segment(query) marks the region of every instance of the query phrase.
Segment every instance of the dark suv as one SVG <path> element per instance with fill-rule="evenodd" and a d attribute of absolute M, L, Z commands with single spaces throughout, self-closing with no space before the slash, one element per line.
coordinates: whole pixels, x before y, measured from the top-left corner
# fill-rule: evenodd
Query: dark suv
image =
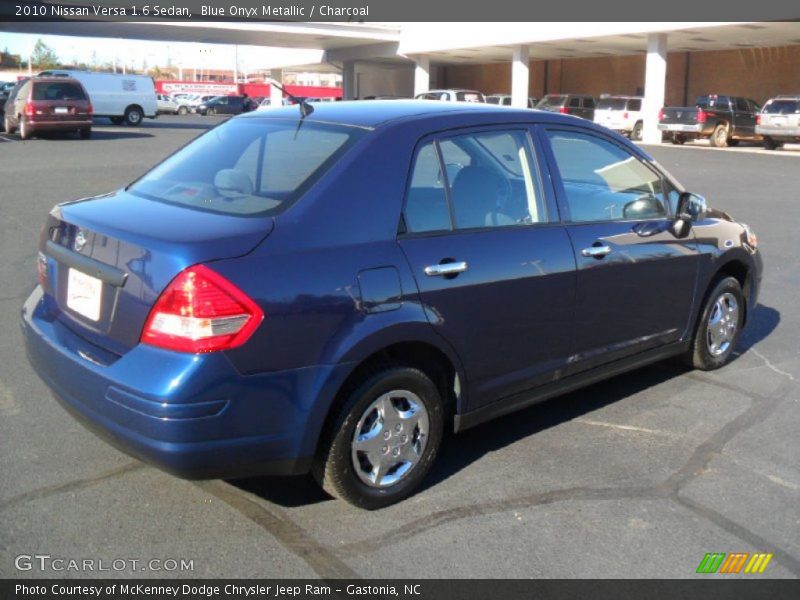
<path fill-rule="evenodd" d="M 67 409 L 114 445 L 169 471 L 191 478 L 311 472 L 329 493 L 366 508 L 382 507 L 412 494 L 432 467 L 446 430 L 462 431 L 490 419 L 654 361 L 678 355 L 698 369 L 716 369 L 729 361 L 758 293 L 763 265 L 753 231 L 689 193 L 637 146 L 601 126 L 569 116 L 482 104 L 379 100 L 316 104 L 313 113 L 291 105 L 236 117 L 207 132 L 130 185 L 108 195 L 60 204 L 49 213 L 38 245 L 39 284 L 22 307 L 23 336 L 31 363 Z"/>
<path fill-rule="evenodd" d="M 541 99 L 536 106 L 537 109 L 580 117 L 591 121 L 594 120 L 594 113 L 596 105 L 596 101 L 593 96 L 582 94 L 548 94 Z"/>
<path fill-rule="evenodd" d="M 211 116 L 219 114 L 235 115 L 248 111 L 245 96 L 217 96 L 207 100 L 197 106 L 197 112 L 203 115 Z"/>
<path fill-rule="evenodd" d="M 4 123 L 6 133 L 12 133 L 18 129 L 20 138 L 24 140 L 42 132 L 59 131 L 77 131 L 83 139 L 91 137 L 93 108 L 88 95 L 80 82 L 72 78 L 62 77 L 34 77 L 13 89 L 5 105 Z"/>

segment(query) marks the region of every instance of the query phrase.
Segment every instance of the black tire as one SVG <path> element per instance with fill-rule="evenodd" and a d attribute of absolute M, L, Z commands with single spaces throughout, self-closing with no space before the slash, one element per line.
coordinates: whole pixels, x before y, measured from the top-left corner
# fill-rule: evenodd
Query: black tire
<path fill-rule="evenodd" d="M 188 113 L 188 108 L 185 106 L 180 106 L 177 111 L 177 114 L 183 116 L 187 115 Z"/>
<path fill-rule="evenodd" d="M 711 147 L 726 148 L 729 144 L 729 133 L 728 126 L 723 123 L 719 123 L 713 131 L 709 139 Z"/>
<path fill-rule="evenodd" d="M 776 142 L 773 138 L 769 137 L 764 137 L 764 145 L 765 149 L 770 150 L 775 150 L 783 146 L 783 142 Z"/>
<path fill-rule="evenodd" d="M 687 140 L 685 136 L 681 134 L 675 132 L 672 136 L 671 140 L 672 144 L 677 145 L 684 145 Z"/>
<path fill-rule="evenodd" d="M 694 368 L 702 370 L 712 370 L 720 368 L 729 362 L 741 334 L 746 307 L 740 284 L 734 277 L 722 276 L 714 280 L 706 297 L 704 306 L 699 316 L 690 348 L 684 356 L 685 362 Z M 712 344 L 709 335 L 710 326 L 709 321 L 713 313 L 718 313 L 717 304 L 719 299 L 733 297 L 738 307 L 735 319 L 735 330 L 724 351 L 715 354 L 710 348 Z"/>
<path fill-rule="evenodd" d="M 31 138 L 32 134 L 27 124 L 26 120 L 22 117 L 20 117 L 19 122 L 19 136 L 21 140 L 27 140 Z"/>
<path fill-rule="evenodd" d="M 132 126 L 140 126 L 144 117 L 143 111 L 139 107 L 131 106 L 125 110 L 124 120 L 127 125 Z"/>
<path fill-rule="evenodd" d="M 727 142 L 730 147 L 735 147 L 739 145 L 740 141 L 739 139 L 731 138 Z"/>
<path fill-rule="evenodd" d="M 81 139 L 90 139 L 92 134 L 92 132 L 91 128 L 84 128 L 79 130 L 79 134 Z"/>
<path fill-rule="evenodd" d="M 439 451 L 443 435 L 444 407 L 439 391 L 429 377 L 420 370 L 400 365 L 389 365 L 371 371 L 344 391 L 344 401 L 330 421 L 322 437 L 312 469 L 314 477 L 327 493 L 358 507 L 370 510 L 378 509 L 400 501 L 412 494 L 428 473 Z M 352 446 L 357 426 L 372 404 L 384 394 L 396 390 L 411 392 L 423 405 L 428 417 L 428 436 L 418 462 L 402 477 L 396 483 L 383 487 L 373 487 L 364 482 L 356 472 Z M 390 432 L 391 440 L 387 443 L 397 442 L 396 434 Z"/>
<path fill-rule="evenodd" d="M 15 130 L 15 128 L 11 125 L 10 120 L 8 116 L 4 116 L 4 128 L 6 133 L 9 134 L 13 134 Z"/>
<path fill-rule="evenodd" d="M 640 121 L 634 125 L 630 135 L 630 139 L 636 141 L 641 141 L 642 135 L 643 123 Z"/>

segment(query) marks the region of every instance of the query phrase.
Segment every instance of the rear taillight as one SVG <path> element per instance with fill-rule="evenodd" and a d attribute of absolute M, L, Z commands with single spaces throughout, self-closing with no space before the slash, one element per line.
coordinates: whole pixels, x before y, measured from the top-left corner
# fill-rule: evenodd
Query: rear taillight
<path fill-rule="evenodd" d="M 658 119 L 659 121 L 663 121 L 665 117 L 664 110 L 662 109 L 660 109 L 658 115 Z"/>
<path fill-rule="evenodd" d="M 623 117 L 626 121 L 629 117 L 629 114 L 627 111 L 623 113 Z"/>
<path fill-rule="evenodd" d="M 218 273 L 203 265 L 195 265 L 181 272 L 164 290 L 151 310 L 141 336 L 142 343 L 181 352 L 202 353 L 225 350 L 239 346 L 246 342 L 264 318 L 262 309 L 242 291 Z"/>
<path fill-rule="evenodd" d="M 35 107 L 33 103 L 31 102 L 27 102 L 24 107 L 24 114 L 27 116 L 33 116 L 35 113 Z"/>
<path fill-rule="evenodd" d="M 696 114 L 696 119 L 697 123 L 705 123 L 707 118 L 707 115 L 704 110 L 700 109 L 699 108 Z"/>
<path fill-rule="evenodd" d="M 93 115 L 93 105 L 90 103 L 89 102 L 87 109 L 87 114 L 89 115 Z"/>
<path fill-rule="evenodd" d="M 569 114 L 568 112 L 568 108 L 565 106 L 561 106 L 559 109 L 559 113 L 564 114 Z"/>
<path fill-rule="evenodd" d="M 761 115 L 759 114 L 754 118 L 756 119 L 755 121 L 756 125 L 760 125 L 761 123 Z"/>

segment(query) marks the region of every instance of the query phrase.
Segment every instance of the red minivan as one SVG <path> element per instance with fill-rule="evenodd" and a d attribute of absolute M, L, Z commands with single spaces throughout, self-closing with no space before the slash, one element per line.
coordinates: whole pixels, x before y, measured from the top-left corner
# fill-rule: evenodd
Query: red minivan
<path fill-rule="evenodd" d="M 66 77 L 35 77 L 29 79 L 13 90 L 7 101 L 5 109 L 5 132 L 12 133 L 18 129 L 20 138 L 24 140 L 44 131 L 78 131 L 81 138 L 88 139 L 91 135 L 93 108 L 88 94 L 80 82 L 75 79 Z"/>

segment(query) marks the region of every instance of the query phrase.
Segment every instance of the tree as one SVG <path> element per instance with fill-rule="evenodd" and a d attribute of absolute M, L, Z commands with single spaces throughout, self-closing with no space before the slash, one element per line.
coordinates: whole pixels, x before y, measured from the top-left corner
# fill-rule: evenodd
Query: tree
<path fill-rule="evenodd" d="M 35 44 L 31 57 L 31 61 L 33 66 L 38 69 L 51 69 L 60 66 L 60 59 L 54 50 L 48 46 L 40 39 Z"/>

